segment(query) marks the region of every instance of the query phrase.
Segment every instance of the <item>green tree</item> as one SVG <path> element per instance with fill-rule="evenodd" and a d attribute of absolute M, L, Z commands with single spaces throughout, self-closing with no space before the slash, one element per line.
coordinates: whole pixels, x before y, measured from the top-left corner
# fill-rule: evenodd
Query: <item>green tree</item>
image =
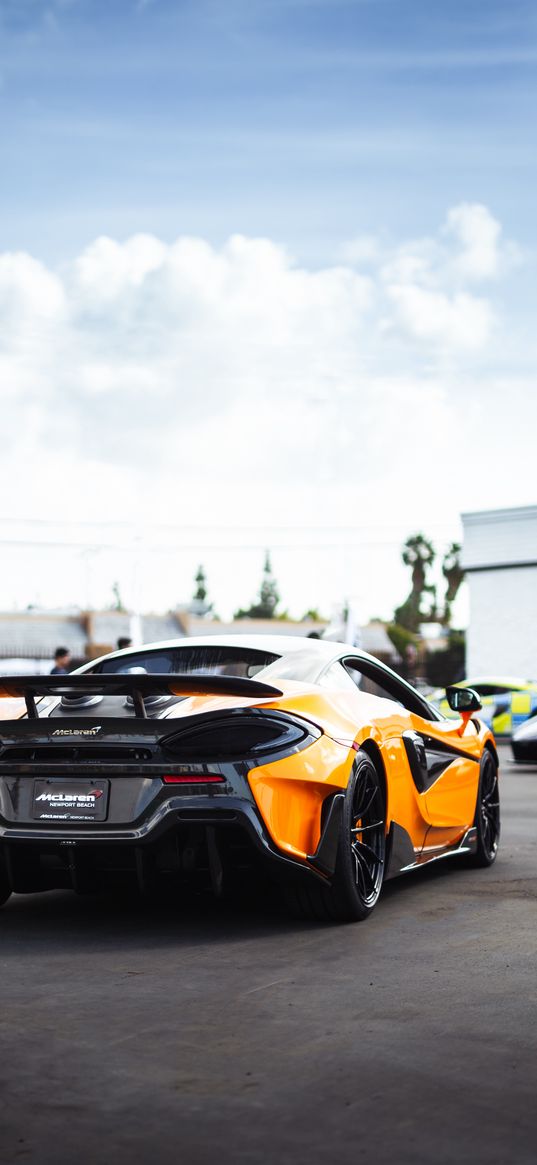
<path fill-rule="evenodd" d="M 302 615 L 301 621 L 324 622 L 328 622 L 320 612 L 318 608 L 310 608 Z"/>
<path fill-rule="evenodd" d="M 452 605 L 457 595 L 465 574 L 460 562 L 461 548 L 460 543 L 452 542 L 443 559 L 442 572 L 447 584 L 445 593 L 444 618 L 443 620 L 446 626 L 450 626 Z"/>
<path fill-rule="evenodd" d="M 120 587 L 119 582 L 113 582 L 112 589 L 114 600 L 112 605 L 112 609 L 122 613 L 125 609 L 120 592 Z"/>
<path fill-rule="evenodd" d="M 421 622 L 436 617 L 436 590 L 434 585 L 428 582 L 428 573 L 434 562 L 436 555 L 432 543 L 423 534 L 419 533 L 408 537 L 402 549 L 402 559 L 405 565 L 410 566 L 412 573 L 412 587 L 410 593 L 405 601 L 395 612 L 395 623 L 409 631 L 416 633 Z M 422 600 L 428 594 L 433 597 L 432 609 L 428 612 L 422 609 Z"/>
<path fill-rule="evenodd" d="M 409 646 L 417 649 L 419 644 L 419 637 L 415 634 L 404 627 L 401 624 L 393 623 L 386 626 L 386 631 L 390 640 L 404 662 L 407 658 L 407 650 Z"/>
<path fill-rule="evenodd" d="M 280 598 L 276 582 L 272 574 L 271 562 L 268 550 L 266 553 L 262 579 L 259 596 L 260 598 L 259 607 L 263 613 L 261 617 L 268 618 L 272 618 L 276 611 Z"/>
<path fill-rule="evenodd" d="M 195 579 L 196 586 L 191 605 L 192 612 L 203 616 L 212 610 L 212 604 L 207 601 L 208 590 L 207 587 L 207 581 L 204 567 L 201 564 L 196 572 Z"/>
<path fill-rule="evenodd" d="M 271 619 L 275 617 L 278 604 L 280 600 L 277 584 L 273 576 L 269 551 L 267 549 L 264 565 L 258 600 L 247 609 L 239 609 L 235 614 L 235 618 L 239 619 L 244 618 Z"/>
<path fill-rule="evenodd" d="M 204 602 L 207 597 L 206 577 L 204 567 L 200 565 L 195 576 L 196 588 L 193 598 L 197 601 Z"/>

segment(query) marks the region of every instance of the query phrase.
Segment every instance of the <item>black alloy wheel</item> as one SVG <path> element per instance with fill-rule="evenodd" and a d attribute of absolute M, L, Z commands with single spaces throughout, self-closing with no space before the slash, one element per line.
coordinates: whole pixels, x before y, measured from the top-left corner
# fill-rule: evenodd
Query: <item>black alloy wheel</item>
<path fill-rule="evenodd" d="M 495 860 L 498 848 L 500 835 L 500 813 L 498 767 L 494 757 L 490 751 L 486 750 L 482 758 L 475 818 L 474 824 L 477 832 L 477 849 L 471 860 L 471 864 L 480 867 L 490 866 Z"/>
<path fill-rule="evenodd" d="M 365 753 L 358 753 L 348 788 L 342 823 L 342 833 L 334 882 L 334 888 L 339 883 L 339 892 L 347 895 L 349 918 L 358 920 L 367 917 L 378 899 L 383 881 L 386 844 L 384 803 L 381 784 L 377 770 L 371 758 Z"/>
<path fill-rule="evenodd" d="M 287 895 L 288 901 L 294 912 L 304 917 L 343 922 L 360 921 L 369 916 L 380 894 L 383 879 L 386 848 L 385 809 L 382 783 L 374 763 L 367 753 L 358 751 L 345 796 L 341 822 L 336 869 L 330 884 L 310 883 L 291 887 Z"/>

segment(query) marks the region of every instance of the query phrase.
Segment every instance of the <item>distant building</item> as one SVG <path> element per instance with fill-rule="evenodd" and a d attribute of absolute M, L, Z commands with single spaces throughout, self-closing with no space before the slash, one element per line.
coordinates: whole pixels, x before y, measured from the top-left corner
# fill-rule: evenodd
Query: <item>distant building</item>
<path fill-rule="evenodd" d="M 82 662 L 86 656 L 87 634 L 82 615 L 68 612 L 45 612 L 30 610 L 22 613 L 0 612 L 0 668 L 7 674 L 48 673 L 53 665 L 54 653 L 59 644 L 69 648 L 73 660 Z"/>
<path fill-rule="evenodd" d="M 462 514 L 464 536 L 462 560 L 470 590 L 470 622 L 467 639 L 467 672 L 468 676 L 493 675 L 510 675 L 528 679 L 537 678 L 537 621 L 535 617 L 537 593 L 537 505 L 515 508 Z"/>
<path fill-rule="evenodd" d="M 10 674 L 47 673 L 52 666 L 55 648 L 60 644 L 69 648 L 73 661 L 73 666 L 115 650 L 120 636 L 133 636 L 133 617 L 127 612 L 115 611 L 55 612 L 31 610 L 22 613 L 0 612 L 0 669 Z M 185 636 L 185 624 L 182 619 L 182 612 L 159 614 L 149 614 L 136 617 L 136 642 L 147 643 Z"/>

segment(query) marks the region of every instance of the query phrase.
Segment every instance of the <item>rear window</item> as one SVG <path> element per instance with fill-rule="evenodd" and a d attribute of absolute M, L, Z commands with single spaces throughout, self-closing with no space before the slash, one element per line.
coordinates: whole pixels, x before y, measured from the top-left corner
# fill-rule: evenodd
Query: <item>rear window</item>
<path fill-rule="evenodd" d="M 278 655 L 260 650 L 235 647 L 214 647 L 201 645 L 197 647 L 179 647 L 144 650 L 137 651 L 121 657 L 113 657 L 103 660 L 97 670 L 101 673 L 115 673 L 128 672 L 132 667 L 143 668 L 149 673 L 158 674 L 203 675 L 226 675 L 249 678 L 256 676 L 261 670 L 280 658 Z"/>

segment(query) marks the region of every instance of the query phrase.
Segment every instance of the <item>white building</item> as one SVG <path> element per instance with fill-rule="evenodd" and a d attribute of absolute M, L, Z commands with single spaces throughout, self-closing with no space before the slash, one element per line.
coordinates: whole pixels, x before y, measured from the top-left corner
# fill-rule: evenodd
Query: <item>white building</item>
<path fill-rule="evenodd" d="M 470 590 L 470 622 L 468 631 L 466 672 L 469 677 L 488 675 L 511 676 L 537 680 L 537 505 L 515 508 L 462 514 L 464 537 L 462 560 Z"/>

